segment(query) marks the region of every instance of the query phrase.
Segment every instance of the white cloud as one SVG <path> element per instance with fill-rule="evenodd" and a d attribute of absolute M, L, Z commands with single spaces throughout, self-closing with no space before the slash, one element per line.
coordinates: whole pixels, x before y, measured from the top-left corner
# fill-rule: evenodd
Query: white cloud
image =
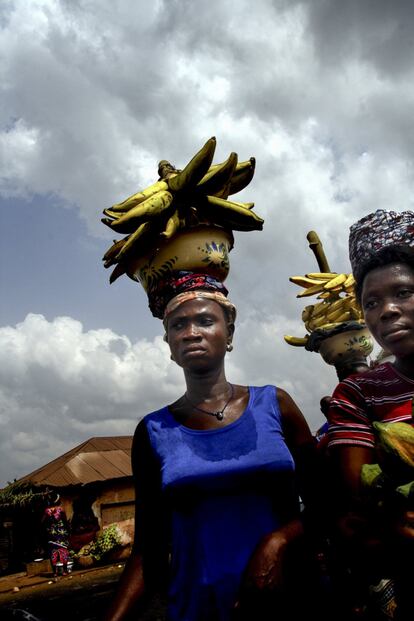
<path fill-rule="evenodd" d="M 62 449 L 67 450 L 77 443 L 84 441 L 86 435 L 118 435 L 132 432 L 138 419 L 172 399 L 176 388 L 182 381 L 175 368 L 170 364 L 167 346 L 159 336 L 152 343 L 144 340 L 132 345 L 126 337 L 120 337 L 109 330 L 99 330 L 84 332 L 80 323 L 68 317 L 60 317 L 49 323 L 42 315 L 31 314 L 18 326 L 0 328 L 0 412 L 2 472 L 6 471 L 12 476 L 19 476 L 25 473 L 22 467 L 33 469 L 41 464 L 41 459 L 49 460 L 57 456 Z"/>
<path fill-rule="evenodd" d="M 170 361 L 168 347 L 159 335 L 152 342 L 144 339 L 134 344 L 108 329 L 84 331 L 80 322 L 68 317 L 59 317 L 50 322 L 41 315 L 30 314 L 17 326 L 0 328 L 0 470 L 8 480 L 21 476 L 42 465 L 90 437 L 102 435 L 120 435 L 132 433 L 138 420 L 147 413 L 177 399 L 184 390 L 182 370 Z M 265 383 L 278 384 L 293 394 L 314 430 L 320 421 L 317 405 L 319 393 L 329 391 L 333 383 L 320 364 L 316 381 L 314 354 L 300 355 L 288 351 L 288 347 L 280 338 L 283 330 L 298 329 L 297 321 L 286 325 L 285 319 L 276 315 L 264 321 L 254 312 L 239 324 L 236 332 L 235 349 L 228 359 L 228 376 L 231 381 L 261 385 Z"/>
<path fill-rule="evenodd" d="M 19 119 L 0 134 L 0 160 L 3 164 L 0 180 L 0 190 L 3 194 L 14 195 L 25 195 L 27 191 L 26 183 L 27 173 L 32 160 L 36 157 L 38 144 L 39 132 L 34 128 L 28 128 L 22 119 Z"/>

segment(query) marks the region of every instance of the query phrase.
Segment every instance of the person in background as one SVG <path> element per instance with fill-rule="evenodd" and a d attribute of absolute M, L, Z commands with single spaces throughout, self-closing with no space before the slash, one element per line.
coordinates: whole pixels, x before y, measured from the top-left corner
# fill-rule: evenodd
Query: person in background
<path fill-rule="evenodd" d="M 302 414 L 291 397 L 283 390 L 274 386 L 244 386 L 231 383 L 225 373 L 225 357 L 232 349 L 236 312 L 222 283 L 199 274 L 177 273 L 171 288 L 174 293 L 152 301 L 156 316 L 162 318 L 172 360 L 183 370 L 187 390 L 175 402 L 147 415 L 138 425 L 133 440 L 132 464 L 136 488 L 135 542 L 106 621 L 119 621 L 127 616 L 138 602 L 163 578 L 168 592 L 168 621 L 219 621 L 285 618 L 301 606 L 309 610 L 310 602 L 305 596 L 306 582 L 311 584 L 312 574 L 305 572 L 302 550 L 304 529 L 299 510 L 299 494 L 308 503 L 313 476 L 314 439 Z"/>
<path fill-rule="evenodd" d="M 74 552 L 78 552 L 81 548 L 94 540 L 100 529 L 98 519 L 94 514 L 91 505 L 91 498 L 81 496 L 73 501 L 73 514 L 70 523 L 70 547 Z"/>
<path fill-rule="evenodd" d="M 377 603 L 377 614 L 385 618 L 413 620 L 414 614 L 410 591 L 413 577 L 412 558 L 414 551 L 414 507 L 385 517 L 367 504 L 361 481 L 362 464 L 376 463 L 377 459 L 373 422 L 406 422 L 413 425 L 414 366 L 414 213 L 410 211 L 400 213 L 377 210 L 351 226 L 349 242 L 351 264 L 356 281 L 356 293 L 362 307 L 366 324 L 379 345 L 393 357 L 393 361 L 380 364 L 362 374 L 343 380 L 334 391 L 329 412 L 329 449 L 337 477 L 337 500 L 340 504 L 338 526 L 346 547 L 350 552 L 354 571 L 360 570 L 360 579 Z"/>
<path fill-rule="evenodd" d="M 59 494 L 55 494 L 49 501 L 47 509 L 45 509 L 42 522 L 46 533 L 48 550 L 54 576 L 58 576 L 58 572 L 59 562 L 62 566 L 62 571 L 63 575 L 67 575 L 67 566 L 69 558 L 69 527 L 65 512 L 60 504 L 60 498 Z"/>

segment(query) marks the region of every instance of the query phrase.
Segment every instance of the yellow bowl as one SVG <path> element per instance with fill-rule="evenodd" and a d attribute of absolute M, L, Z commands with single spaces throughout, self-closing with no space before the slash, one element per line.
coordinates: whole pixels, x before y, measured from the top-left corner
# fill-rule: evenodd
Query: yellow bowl
<path fill-rule="evenodd" d="M 319 348 L 319 352 L 323 359 L 327 364 L 334 365 L 343 363 L 361 356 L 366 357 L 372 352 L 374 345 L 372 337 L 368 329 L 364 328 L 362 329 L 350 330 L 341 332 L 332 336 L 328 337 L 322 341 Z"/>
<path fill-rule="evenodd" d="M 197 226 L 180 232 L 170 239 L 160 243 L 158 247 L 145 256 L 129 259 L 127 267 L 128 276 L 141 284 L 146 291 L 153 288 L 158 280 L 167 276 L 172 271 L 194 271 L 208 274 L 224 282 L 229 272 L 229 259 L 228 255 L 234 244 L 232 232 L 216 226 Z"/>

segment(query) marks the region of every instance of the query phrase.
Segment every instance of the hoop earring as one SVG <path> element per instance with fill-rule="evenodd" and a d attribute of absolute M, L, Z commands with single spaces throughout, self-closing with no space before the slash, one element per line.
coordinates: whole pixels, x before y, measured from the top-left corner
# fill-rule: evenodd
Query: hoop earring
<path fill-rule="evenodd" d="M 231 352 L 233 350 L 233 346 L 232 343 L 228 343 L 226 348 L 227 352 Z"/>

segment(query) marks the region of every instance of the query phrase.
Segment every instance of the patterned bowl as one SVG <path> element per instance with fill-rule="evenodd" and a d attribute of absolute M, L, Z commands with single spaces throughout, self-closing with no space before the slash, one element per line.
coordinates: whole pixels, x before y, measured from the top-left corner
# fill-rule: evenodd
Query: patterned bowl
<path fill-rule="evenodd" d="M 366 357 L 373 351 L 374 343 L 371 334 L 367 328 L 356 330 L 350 330 L 341 332 L 332 336 L 328 337 L 322 341 L 319 347 L 319 352 L 325 362 L 331 365 L 341 364 L 355 358 Z"/>
<path fill-rule="evenodd" d="M 229 272 L 229 252 L 233 248 L 234 240 L 231 232 L 219 227 L 210 225 L 190 228 L 178 233 L 169 240 L 161 242 L 159 246 L 144 257 L 132 258 L 128 261 L 127 272 L 128 276 L 141 284 L 147 292 L 161 278 L 165 278 L 169 272 L 182 270 L 200 272 L 209 274 L 224 282 Z"/>

